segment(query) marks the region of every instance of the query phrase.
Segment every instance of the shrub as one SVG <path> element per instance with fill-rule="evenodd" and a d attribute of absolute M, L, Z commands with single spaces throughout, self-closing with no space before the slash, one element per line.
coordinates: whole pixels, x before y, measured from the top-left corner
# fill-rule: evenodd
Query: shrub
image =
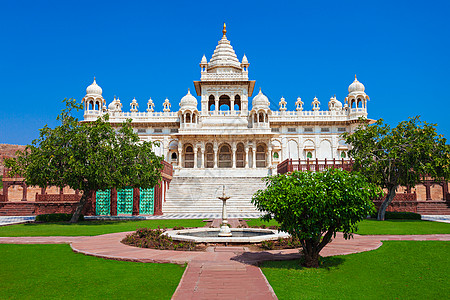
<path fill-rule="evenodd" d="M 51 222 L 67 222 L 71 220 L 72 216 L 72 214 L 59 213 L 55 213 L 53 214 L 45 214 L 37 215 L 36 218 L 36 222 L 46 222 L 44 223 Z M 81 214 L 79 219 L 80 221 L 84 220 L 84 216 L 82 215 Z"/>
<path fill-rule="evenodd" d="M 386 220 L 391 219 L 395 219 L 414 220 L 419 220 L 421 219 L 421 215 L 416 213 L 410 212 L 386 212 L 385 214 L 385 218 Z M 377 218 L 377 214 L 372 214 L 371 217 L 373 218 Z"/>
<path fill-rule="evenodd" d="M 158 227 L 157 229 L 145 228 L 138 229 L 136 232 L 127 235 L 122 241 L 122 243 L 132 246 L 144 248 L 150 248 L 162 250 L 188 250 L 190 251 L 195 250 L 196 245 L 192 242 L 183 242 L 175 241 L 170 237 L 163 234 L 165 231 Z"/>

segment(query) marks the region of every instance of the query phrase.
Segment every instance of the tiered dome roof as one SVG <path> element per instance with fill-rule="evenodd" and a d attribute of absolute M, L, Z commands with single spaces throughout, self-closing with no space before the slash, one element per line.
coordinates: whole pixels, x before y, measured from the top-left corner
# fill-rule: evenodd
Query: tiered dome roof
<path fill-rule="evenodd" d="M 102 89 L 96 82 L 95 78 L 94 76 L 94 80 L 92 84 L 88 86 L 86 90 L 86 94 L 92 94 L 101 96 L 102 94 Z"/>
<path fill-rule="evenodd" d="M 226 36 L 226 26 L 224 23 L 223 35 L 222 39 L 218 43 L 210 61 L 208 65 L 208 69 L 219 67 L 231 67 L 241 69 L 240 63 L 236 55 L 234 50 Z"/>

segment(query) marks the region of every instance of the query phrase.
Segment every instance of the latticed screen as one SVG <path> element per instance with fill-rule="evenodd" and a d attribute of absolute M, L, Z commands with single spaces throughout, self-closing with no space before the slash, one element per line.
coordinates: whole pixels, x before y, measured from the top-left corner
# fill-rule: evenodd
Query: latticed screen
<path fill-rule="evenodd" d="M 100 190 L 96 192 L 96 215 L 109 215 L 110 213 L 110 201 L 111 193 L 109 189 L 107 190 Z"/>
<path fill-rule="evenodd" d="M 140 188 L 140 199 L 139 208 L 140 214 L 144 214 L 153 215 L 154 211 L 154 188 L 148 188 L 146 189 Z"/>
<path fill-rule="evenodd" d="M 133 204 L 133 189 L 131 188 L 124 188 L 126 189 L 122 189 L 118 190 L 117 195 L 117 213 L 120 214 L 132 214 Z"/>

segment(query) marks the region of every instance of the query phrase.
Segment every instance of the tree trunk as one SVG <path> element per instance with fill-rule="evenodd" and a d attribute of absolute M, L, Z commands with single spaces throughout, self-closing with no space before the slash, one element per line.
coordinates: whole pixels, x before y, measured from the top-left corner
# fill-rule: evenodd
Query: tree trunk
<path fill-rule="evenodd" d="M 87 201 L 87 198 L 89 194 L 88 192 L 83 191 L 83 193 L 77 207 L 76 208 L 75 212 L 74 212 L 70 221 L 70 223 L 74 223 L 78 222 L 78 220 L 85 205 Z"/>
<path fill-rule="evenodd" d="M 392 201 L 396 193 L 397 186 L 393 186 L 388 189 L 388 193 L 385 199 L 382 203 L 378 211 L 378 213 L 377 220 L 382 221 L 386 220 L 385 219 L 385 213 L 387 208 Z"/>
<path fill-rule="evenodd" d="M 303 249 L 304 261 L 303 265 L 308 268 L 318 268 L 319 266 L 319 254 L 320 250 L 318 250 L 318 246 L 320 241 L 320 239 L 317 240 L 313 239 L 307 239 L 302 243 Z"/>

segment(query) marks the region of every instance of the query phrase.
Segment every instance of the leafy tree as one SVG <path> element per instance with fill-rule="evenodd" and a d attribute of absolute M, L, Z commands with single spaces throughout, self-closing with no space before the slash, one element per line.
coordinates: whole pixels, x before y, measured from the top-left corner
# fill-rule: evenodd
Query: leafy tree
<path fill-rule="evenodd" d="M 437 180 L 449 178 L 450 170 L 450 145 L 446 145 L 446 139 L 441 135 L 436 134 L 436 124 L 430 124 L 421 121 L 418 116 L 399 123 L 394 129 L 383 123 L 382 119 L 371 125 L 364 122 L 352 133 L 347 133 L 343 135 L 347 142 L 353 147 L 349 153 L 354 160 L 354 169 L 359 171 L 371 181 L 388 190 L 378 212 L 377 220 L 384 220 L 387 207 L 392 201 L 399 186 L 412 187 L 419 183 L 427 176 Z"/>
<path fill-rule="evenodd" d="M 319 267 L 319 253 L 335 236 L 337 231 L 342 231 L 346 239 L 351 237 L 357 229 L 356 224 L 375 210 L 372 200 L 379 194 L 380 190 L 376 185 L 368 183 L 366 178 L 358 174 L 336 169 L 329 169 L 322 172 L 294 172 L 290 174 L 281 174 L 265 177 L 266 189 L 260 190 L 253 196 L 252 201 L 259 210 L 267 213 L 262 218 L 267 221 L 273 218 L 280 224 L 280 229 L 299 239 L 302 245 L 304 257 L 304 266 L 309 267 Z"/>
<path fill-rule="evenodd" d="M 163 158 L 155 155 L 152 142 L 141 142 L 131 127 L 131 119 L 124 123 L 116 131 L 108 121 L 108 115 L 99 118 L 93 122 L 81 122 L 71 114 L 73 110 L 79 110 L 83 108 L 73 99 L 64 100 L 66 107 L 57 118 L 62 124 L 53 129 L 46 126 L 40 130 L 39 138 L 33 141 L 24 151 L 18 152 L 17 158 L 6 160 L 6 166 L 11 168 L 12 174 L 22 174 L 26 179 L 27 184 L 43 187 L 52 186 L 64 187 L 68 186 L 74 190 L 79 189 L 83 194 L 70 222 L 76 222 L 89 196 L 93 191 L 113 188 L 136 187 L 147 188 L 155 186 L 161 178 L 160 172 L 163 166 L 161 162 Z"/>

